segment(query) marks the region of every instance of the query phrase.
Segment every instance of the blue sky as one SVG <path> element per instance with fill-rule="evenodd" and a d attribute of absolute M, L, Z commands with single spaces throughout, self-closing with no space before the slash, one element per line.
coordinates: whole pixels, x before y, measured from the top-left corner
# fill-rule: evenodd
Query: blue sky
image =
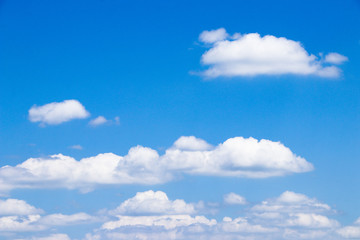
<path fill-rule="evenodd" d="M 4 1 L 0 2 L 0 222 L 0 239 L 220 239 L 360 239 L 359 177 L 360 111 L 360 2 L 356 0 L 336 1 L 262 1 L 114 1 L 110 0 L 70 1 Z"/>

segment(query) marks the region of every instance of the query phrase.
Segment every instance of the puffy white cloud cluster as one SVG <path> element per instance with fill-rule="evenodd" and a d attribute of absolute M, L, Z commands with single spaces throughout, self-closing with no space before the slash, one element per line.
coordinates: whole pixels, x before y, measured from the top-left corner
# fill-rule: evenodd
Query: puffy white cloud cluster
<path fill-rule="evenodd" d="M 358 218 L 354 223 L 352 226 L 347 226 L 340 229 L 337 232 L 339 235 L 345 238 L 352 239 L 360 239 L 360 218 Z"/>
<path fill-rule="evenodd" d="M 96 231 L 92 234 L 88 234 L 86 239 L 182 239 L 263 239 L 267 240 L 282 239 L 339 239 L 339 235 L 335 232 L 345 231 L 339 228 L 339 223 L 335 220 L 327 217 L 334 212 L 329 206 L 305 195 L 288 191 L 285 192 L 276 198 L 266 200 L 247 209 L 244 216 L 240 216 L 235 218 L 225 217 L 220 221 L 203 216 L 196 215 L 196 211 L 191 214 L 187 214 L 188 210 L 184 207 L 177 211 L 178 214 L 168 214 L 162 210 L 158 211 L 155 215 L 144 207 L 144 202 L 149 201 L 148 206 L 157 209 L 162 209 L 163 200 L 165 199 L 165 205 L 168 206 L 176 201 L 169 200 L 167 196 L 164 192 L 160 192 L 146 191 L 148 192 L 137 193 L 135 197 L 129 199 L 120 204 L 120 207 L 122 215 L 118 215 L 116 220 L 107 221 Z M 157 198 L 161 199 L 157 204 L 154 200 L 156 193 L 161 194 Z M 188 205 L 183 199 L 183 204 Z M 171 207 L 169 212 L 174 211 Z"/>
<path fill-rule="evenodd" d="M 282 37 L 278 37 L 270 35 L 262 36 L 257 33 L 241 34 L 237 33 L 232 36 L 229 35 L 223 27 L 217 30 L 205 31 L 200 34 L 199 39 L 202 43 L 210 44 L 210 49 L 203 54 L 201 59 L 201 63 L 210 67 L 202 73 L 205 77 L 213 78 L 221 76 L 229 77 L 242 76 L 271 75 L 293 74 L 298 75 L 314 75 L 322 77 L 338 77 L 341 71 L 335 64 L 340 64 L 348 60 L 346 57 L 337 53 L 331 53 L 325 56 L 325 60 L 319 60 L 314 54 L 309 54 L 299 42 Z"/>
<path fill-rule="evenodd" d="M 47 125 L 56 125 L 75 119 L 81 119 L 89 117 L 90 114 L 80 102 L 72 99 L 73 100 L 67 100 L 60 102 L 54 102 L 39 106 L 34 105 L 34 106 L 30 108 L 29 113 L 29 120 L 32 122 L 39 122 L 43 125 L 49 124 Z"/>
<path fill-rule="evenodd" d="M 23 200 L 13 199 L 0 200 L 0 216 L 5 215 L 26 215 L 39 214 L 43 213 L 43 210 L 35 208 L 35 207 L 30 205 Z"/>
<path fill-rule="evenodd" d="M 328 205 L 302 194 L 286 191 L 276 198 L 271 198 L 245 209 L 242 215 L 234 218 L 225 216 L 221 221 L 198 214 L 196 204 L 188 203 L 184 200 L 180 199 L 173 200 L 168 198 L 167 194 L 161 191 L 150 191 L 138 192 L 135 196 L 123 201 L 118 207 L 112 210 L 101 211 L 104 215 L 96 218 L 85 213 L 78 213 L 67 215 L 59 213 L 46 215 L 36 214 L 40 210 L 24 202 L 22 204 L 32 211 L 20 212 L 12 215 L 0 217 L 0 233 L 10 233 L 33 232 L 32 240 L 62 239 L 67 240 L 71 239 L 68 235 L 54 232 L 58 226 L 69 226 L 80 224 L 86 224 L 99 222 L 100 226 L 91 233 L 86 234 L 84 240 L 115 239 L 198 239 L 241 239 L 245 240 L 256 239 L 270 240 L 301 239 L 331 240 L 348 239 L 359 239 L 360 218 L 351 226 L 341 227 L 337 221 L 328 217 L 335 213 Z M 26 212 L 30 215 L 21 215 Z M 60 229 L 64 231 L 64 227 Z"/>
<path fill-rule="evenodd" d="M 96 218 L 89 215 L 85 213 L 77 213 L 68 215 L 60 214 L 61 213 L 55 214 L 44 215 L 44 210 L 36 208 L 27 203 L 23 200 L 13 199 L 7 199 L 5 200 L 0 200 L 0 221 L 0 232 L 23 232 L 42 231 L 53 227 L 87 223 L 96 221 Z"/>
<path fill-rule="evenodd" d="M 0 193 L 5 194 L 12 189 L 19 188 L 58 188 L 79 189 L 84 192 L 90 191 L 96 186 L 102 184 L 156 184 L 168 182 L 179 174 L 255 178 L 264 178 L 311 171 L 314 167 L 303 158 L 296 155 L 288 148 L 281 143 L 263 139 L 259 141 L 253 138 L 247 138 L 239 137 L 231 138 L 214 147 L 202 140 L 191 136 L 192 137 L 180 137 L 161 157 L 155 149 L 139 146 L 131 148 L 126 156 L 119 156 L 112 153 L 100 154 L 96 156 L 82 159 L 78 161 L 73 158 L 59 154 L 44 158 L 31 158 L 16 166 L 4 166 L 0 168 Z"/>

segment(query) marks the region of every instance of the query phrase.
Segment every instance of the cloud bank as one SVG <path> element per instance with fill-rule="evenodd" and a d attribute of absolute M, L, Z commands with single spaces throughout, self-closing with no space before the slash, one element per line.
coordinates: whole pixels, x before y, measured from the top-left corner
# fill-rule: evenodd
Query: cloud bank
<path fill-rule="evenodd" d="M 335 232 L 340 231 L 340 224 L 335 220 L 327 217 L 334 212 L 329 206 L 305 195 L 289 191 L 284 192 L 278 198 L 267 199 L 260 203 L 254 205 L 250 208 L 244 210 L 243 216 L 239 216 L 234 218 L 226 216 L 221 220 L 217 220 L 206 216 L 197 215 L 196 212 L 188 213 L 186 209 L 175 214 L 170 215 L 165 211 L 160 211 L 156 214 L 148 215 L 148 209 L 140 207 L 141 210 L 136 210 L 136 215 L 132 215 L 137 206 L 141 206 L 142 204 L 129 205 L 124 204 L 141 196 L 142 201 L 150 200 L 152 204 L 156 204 L 153 191 L 137 193 L 135 197 L 124 201 L 120 206 L 123 206 L 122 213 L 128 212 L 129 214 L 118 215 L 116 220 L 107 221 L 102 224 L 101 228 L 87 235 L 88 239 L 205 239 L 264 239 L 268 240 L 281 239 L 339 239 L 339 235 Z M 168 199 L 165 193 L 161 192 L 169 202 L 175 202 Z M 185 205 L 189 204 L 183 200 Z M 158 205 L 163 204 L 158 201 Z"/>
<path fill-rule="evenodd" d="M 263 139 L 259 140 L 252 138 L 234 137 L 214 147 L 200 139 L 191 136 L 179 138 L 161 157 L 157 151 L 147 147 L 137 146 L 130 149 L 127 155 L 121 156 L 111 153 L 100 154 L 96 156 L 82 159 L 78 161 L 71 157 L 60 154 L 54 155 L 47 158 L 31 158 L 16 166 L 4 166 L 0 168 L 0 193 L 5 194 L 12 189 L 21 188 L 58 188 L 79 189 L 84 192 L 90 191 L 99 184 L 156 184 L 168 182 L 184 174 L 210 176 L 256 178 L 265 178 L 312 171 L 314 166 L 301 157 L 296 155 L 288 148 L 281 143 Z"/>
<path fill-rule="evenodd" d="M 260 239 L 268 240 L 303 239 L 329 240 L 350 239 L 359 239 L 359 233 L 360 219 L 356 220 L 353 225 L 341 227 L 339 222 L 332 218 L 336 212 L 327 205 L 318 200 L 299 193 L 288 191 L 283 192 L 279 197 L 270 198 L 258 203 L 247 204 L 251 205 L 240 213 L 233 212 L 231 217 L 225 216 L 219 219 L 199 214 L 195 205 L 182 199 L 170 199 L 165 192 L 148 190 L 144 192 L 139 192 L 134 196 L 121 202 L 117 208 L 109 211 L 102 211 L 101 215 L 95 217 L 85 213 L 63 214 L 59 213 L 45 215 L 37 213 L 38 209 L 22 200 L 12 199 L 17 201 L 31 209 L 27 215 L 22 215 L 26 212 L 13 212 L 8 216 L 0 217 L 0 234 L 6 233 L 17 234 L 30 231 L 33 237 L 28 239 L 71 239 L 67 234 L 55 232 L 59 229 L 64 232 L 66 226 L 90 224 L 98 224 L 97 228 L 85 236 L 84 240 L 115 239 L 182 239 L 186 240 L 197 239 L 221 239 L 230 240 L 237 239 L 241 240 Z M 2 202 L 9 202 L 8 198 Z"/>
<path fill-rule="evenodd" d="M 80 102 L 76 100 L 66 100 L 62 102 L 54 102 L 40 106 L 35 105 L 30 108 L 29 113 L 29 120 L 32 122 L 39 122 L 43 125 L 56 125 L 76 119 L 82 119 L 87 118 L 90 114 Z"/>
<path fill-rule="evenodd" d="M 201 63 L 209 68 L 202 72 L 202 75 L 208 78 L 267 75 L 282 75 L 286 74 L 303 75 L 312 75 L 329 78 L 335 78 L 339 76 L 342 71 L 336 65 L 347 61 L 347 57 L 337 53 L 331 53 L 325 56 L 325 60 L 319 60 L 314 54 L 309 54 L 299 42 L 282 37 L 278 37 L 271 35 L 261 36 L 257 33 L 242 34 L 238 33 L 231 36 L 227 33 L 225 29 L 221 28 L 216 30 L 202 32 L 198 40 L 208 45 L 211 48 L 203 54 L 201 58 Z"/>

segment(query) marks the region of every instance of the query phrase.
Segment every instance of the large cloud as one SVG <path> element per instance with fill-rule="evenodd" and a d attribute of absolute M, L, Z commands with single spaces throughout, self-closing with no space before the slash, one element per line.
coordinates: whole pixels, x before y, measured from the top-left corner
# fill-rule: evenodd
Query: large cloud
<path fill-rule="evenodd" d="M 332 64 L 340 64 L 347 60 L 347 58 L 337 53 L 331 53 L 327 56 L 325 56 L 325 60 L 320 60 L 314 55 L 307 52 L 299 42 L 287 39 L 287 38 L 268 35 L 262 37 L 257 33 L 241 34 L 237 33 L 230 37 L 226 32 L 224 28 L 210 31 L 205 31 L 200 34 L 199 40 L 210 45 L 210 49 L 203 54 L 201 60 L 203 65 L 210 67 L 202 73 L 205 77 L 213 78 L 221 76 L 230 77 L 241 76 L 274 75 L 292 74 L 299 75 L 314 75 L 322 77 L 338 77 L 340 73 L 340 69 Z"/>
<path fill-rule="evenodd" d="M 90 114 L 80 102 L 76 100 L 66 100 L 62 102 L 54 102 L 39 106 L 34 105 L 34 106 L 30 108 L 29 113 L 29 120 L 32 122 L 39 122 L 43 125 L 49 124 L 47 125 L 56 125 L 75 119 L 80 119 L 87 118 Z"/>
<path fill-rule="evenodd" d="M 94 157 L 85 158 L 78 161 L 73 158 L 59 154 L 44 158 L 31 158 L 16 166 L 5 166 L 0 169 L 0 192 L 5 193 L 15 188 L 58 188 L 79 189 L 84 192 L 92 190 L 98 184 L 156 184 L 168 182 L 179 174 L 255 178 L 264 178 L 284 175 L 294 173 L 300 173 L 313 170 L 313 166 L 303 158 L 295 155 L 291 150 L 279 142 L 273 142 L 269 140 L 257 140 L 253 138 L 246 139 L 241 137 L 231 138 L 215 147 L 200 139 L 193 137 L 182 137 L 161 156 L 155 150 L 141 146 L 137 146 L 130 149 L 127 155 L 120 156 L 110 153 L 100 154 Z"/>
<path fill-rule="evenodd" d="M 264 178 L 284 175 L 294 173 L 300 173 L 313 170 L 313 165 L 301 157 L 297 156 L 281 143 L 263 139 L 259 141 L 253 138 L 246 139 L 241 137 L 231 138 L 215 147 L 200 139 L 193 137 L 182 137 L 161 156 L 155 150 L 141 146 L 137 146 L 130 149 L 127 155 L 119 156 L 111 153 L 101 154 L 94 157 L 85 158 L 78 161 L 73 158 L 59 154 L 44 158 L 31 158 L 16 166 L 5 166 L 0 169 L 0 192 L 5 193 L 15 188 L 58 188 L 79 189 L 84 192 L 92 190 L 98 184 L 156 184 L 168 182 L 179 174 L 255 178 Z"/>
<path fill-rule="evenodd" d="M 336 230 L 341 234 L 348 236 L 356 236 L 356 231 L 352 229 L 339 229 L 339 224 L 335 219 L 331 219 L 327 216 L 335 213 L 328 205 L 302 194 L 286 191 L 276 198 L 268 199 L 250 208 L 244 210 L 244 216 L 239 216 L 235 218 L 225 217 L 220 221 L 203 216 L 199 216 L 194 214 L 169 215 L 164 212 L 157 215 L 148 215 L 148 210 L 144 208 L 140 207 L 143 210 L 136 211 L 137 216 L 121 215 L 117 216 L 117 219 L 105 222 L 100 229 L 91 234 L 87 234 L 87 239 L 201 239 L 262 239 L 266 240 L 293 239 L 321 239 L 325 240 L 334 239 L 339 239 L 336 234 Z M 142 204 L 137 204 L 128 208 L 132 209 Z M 134 197 L 123 202 L 133 201 Z M 163 204 L 159 200 L 158 205 Z M 155 201 L 151 206 L 155 207 Z"/>

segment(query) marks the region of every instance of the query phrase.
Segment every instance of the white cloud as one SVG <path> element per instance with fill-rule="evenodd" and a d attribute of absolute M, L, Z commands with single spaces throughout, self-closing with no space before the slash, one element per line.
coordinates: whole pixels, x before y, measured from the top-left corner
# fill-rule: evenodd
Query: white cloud
<path fill-rule="evenodd" d="M 354 239 L 360 239 L 360 218 L 358 218 L 354 223 L 352 226 L 346 226 L 337 230 L 337 233 L 341 236 L 345 238 Z"/>
<path fill-rule="evenodd" d="M 66 234 L 52 234 L 48 236 L 37 237 L 33 237 L 24 239 L 16 239 L 19 240 L 70 240 L 70 237 Z"/>
<path fill-rule="evenodd" d="M 333 64 L 341 64 L 349 60 L 348 59 L 347 57 L 337 53 L 330 53 L 325 56 L 325 62 Z"/>
<path fill-rule="evenodd" d="M 173 145 L 174 149 L 192 151 L 202 151 L 209 150 L 213 147 L 205 141 L 201 139 L 197 138 L 193 136 L 182 136 L 178 140 L 177 139 Z"/>
<path fill-rule="evenodd" d="M 77 213 L 69 215 L 60 214 L 56 214 L 46 215 L 42 216 L 38 214 L 34 214 L 23 216 L 18 216 L 16 215 L 0 217 L 0 232 L 12 232 L 35 231 L 43 231 L 53 227 L 60 226 L 72 225 L 87 224 L 92 223 L 98 220 L 98 219 L 89 215 L 85 213 Z"/>
<path fill-rule="evenodd" d="M 178 171 L 182 171 L 189 174 L 198 175 L 226 176 L 254 178 L 263 178 L 275 176 L 282 176 L 287 174 L 305 172 L 313 170 L 313 166 L 303 158 L 297 156 L 288 148 L 279 142 L 274 142 L 263 139 L 259 141 L 253 138 L 234 137 L 236 138 L 231 138 L 220 144 L 211 150 L 205 151 L 191 151 L 179 149 L 175 146 L 167 150 L 162 159 L 167 168 Z"/>
<path fill-rule="evenodd" d="M 90 125 L 95 127 L 96 126 L 102 125 L 108 122 L 108 121 L 105 117 L 101 116 L 96 117 L 98 118 L 93 119 L 89 122 L 89 126 Z"/>
<path fill-rule="evenodd" d="M 243 205 L 247 203 L 246 199 L 243 197 L 239 195 L 232 192 L 230 193 L 225 195 L 224 197 L 224 201 L 226 204 L 235 205 Z"/>
<path fill-rule="evenodd" d="M 0 215 L 29 215 L 43 213 L 43 210 L 35 208 L 35 207 L 30 205 L 23 200 L 13 199 L 0 200 Z"/>
<path fill-rule="evenodd" d="M 125 200 L 121 205 L 111 212 L 113 214 L 118 214 L 122 215 L 125 214 L 129 215 L 136 214 L 172 214 L 191 214 L 195 213 L 195 209 L 193 204 L 187 204 L 184 200 L 178 199 L 173 201 L 168 199 L 167 194 L 161 191 L 155 191 L 150 190 L 145 192 L 139 192 L 132 198 Z"/>
<path fill-rule="evenodd" d="M 280 37 L 269 35 L 261 37 L 258 33 L 240 34 L 236 34 L 230 39 L 225 39 L 228 35 L 224 29 L 219 29 L 211 32 L 205 31 L 200 34 L 200 40 L 206 43 L 213 43 L 210 49 L 203 54 L 201 59 L 201 63 L 210 67 L 202 73 L 205 77 L 212 78 L 221 76 L 228 77 L 245 76 L 268 75 L 281 75 L 285 74 L 306 75 L 316 75 L 322 77 L 338 77 L 341 71 L 337 66 L 326 66 L 314 55 L 307 52 L 299 42 Z M 327 56 L 327 63 L 339 63 L 344 61 L 346 57 L 336 53 L 332 53 Z"/>
<path fill-rule="evenodd" d="M 295 155 L 291 150 L 279 142 L 274 142 L 264 139 L 259 141 L 253 138 L 246 139 L 241 137 L 231 138 L 215 147 L 211 147 L 203 140 L 192 137 L 182 137 L 161 156 L 153 149 L 140 146 L 132 147 L 126 156 L 120 156 L 110 153 L 100 154 L 96 156 L 82 159 L 78 161 L 73 158 L 59 154 L 44 158 L 31 158 L 16 166 L 4 166 L 0 168 L 0 193 L 5 194 L 12 189 L 17 188 L 58 188 L 79 189 L 84 192 L 90 191 L 99 184 L 156 184 L 168 182 L 177 175 L 183 174 L 254 178 L 264 178 L 311 171 L 314 167 L 303 158 Z"/>
<path fill-rule="evenodd" d="M 330 219 L 327 217 L 322 215 L 316 214 L 310 213 L 312 214 L 306 213 L 298 213 L 294 214 L 290 214 L 290 219 L 287 220 L 287 224 L 290 226 L 297 226 L 315 228 L 332 228 L 337 227 L 340 225 L 339 224 L 336 220 Z"/>
<path fill-rule="evenodd" d="M 90 115 L 85 108 L 79 101 L 75 100 L 66 100 L 62 102 L 55 102 L 39 106 L 34 105 L 29 111 L 29 120 L 32 122 L 39 122 L 43 125 L 56 125 L 75 119 L 81 119 L 86 118 Z"/>
<path fill-rule="evenodd" d="M 256 239 L 269 240 L 301 239 L 332 240 L 339 239 L 336 236 L 336 230 L 340 234 L 338 222 L 323 215 L 335 213 L 326 205 L 315 199 L 302 194 L 287 191 L 276 198 L 268 199 L 256 205 L 252 208 L 244 209 L 243 215 L 235 218 L 228 217 L 224 217 L 222 221 L 217 221 L 204 216 L 197 216 L 193 214 L 168 214 L 164 211 L 156 211 L 158 215 L 149 215 L 149 212 L 141 201 L 144 199 L 159 199 L 159 206 L 165 197 L 154 197 L 155 192 L 149 191 L 138 195 L 144 194 L 135 200 L 136 197 L 128 199 L 135 204 L 126 206 L 132 211 L 121 211 L 124 215 L 118 215 L 116 220 L 111 220 L 104 223 L 101 228 L 94 232 L 94 234 L 88 234 L 86 239 L 90 240 L 99 239 L 184 239 L 188 240 L 192 239 L 215 240 L 219 239 L 232 240 L 236 239 L 240 240 L 252 240 Z M 348 236 L 356 236 L 356 231 L 350 228 L 346 231 L 351 232 Z M 138 205 L 141 210 L 133 211 Z M 153 203 L 147 205 L 151 208 Z M 135 213 L 135 216 L 128 216 Z M 266 207 L 257 207 L 266 205 Z M 173 211 L 171 207 L 169 212 Z M 149 195 L 145 197 L 145 193 Z M 269 208 L 270 204 L 273 208 Z"/>
<path fill-rule="evenodd" d="M 208 31 L 204 31 L 200 34 L 199 39 L 201 42 L 208 43 L 213 43 L 224 40 L 229 36 L 224 28 L 219 28 L 219 29 Z"/>
<path fill-rule="evenodd" d="M 249 224 L 247 219 L 241 217 L 234 219 L 234 220 L 229 217 L 224 217 L 222 222 L 221 225 L 222 230 L 226 232 L 254 232 L 258 233 L 271 232 L 277 231 L 277 229 L 275 228 L 266 228 L 260 225 L 253 225 Z"/>
<path fill-rule="evenodd" d="M 289 213 L 297 213 L 301 212 L 310 213 L 327 212 L 332 209 L 326 204 L 320 202 L 316 199 L 309 198 L 305 195 L 288 191 L 286 191 L 277 198 L 264 201 L 260 204 L 256 205 L 252 207 L 252 211 L 257 212 L 266 212 Z"/>
<path fill-rule="evenodd" d="M 188 215 L 163 215 L 159 216 L 118 216 L 118 221 L 112 221 L 104 223 L 102 227 L 104 229 L 112 230 L 118 228 L 132 226 L 163 227 L 166 229 L 173 229 L 178 227 L 189 226 L 195 224 L 202 224 L 211 226 L 216 224 L 216 220 L 212 219 L 210 220 L 203 216 L 198 216 L 192 217 Z"/>
<path fill-rule="evenodd" d="M 59 214 L 53 214 L 42 217 L 39 221 L 42 224 L 50 226 L 61 226 L 66 225 L 79 224 L 92 222 L 96 219 L 95 218 L 85 213 L 78 213 L 70 215 L 66 215 L 58 213 Z"/>
<path fill-rule="evenodd" d="M 24 217 L 16 216 L 12 216 L 0 217 L 0 232 L 10 232 L 31 231 L 36 231 L 43 230 L 46 228 L 44 227 L 45 226 L 33 224 L 35 223 L 41 218 L 40 215 L 29 215 Z"/>

